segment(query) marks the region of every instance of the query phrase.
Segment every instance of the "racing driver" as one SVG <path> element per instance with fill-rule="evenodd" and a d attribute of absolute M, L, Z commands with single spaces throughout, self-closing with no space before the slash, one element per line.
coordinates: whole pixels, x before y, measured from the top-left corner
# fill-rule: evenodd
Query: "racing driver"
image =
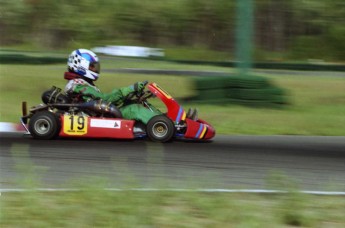
<path fill-rule="evenodd" d="M 100 64 L 99 59 L 95 53 L 86 49 L 77 49 L 72 52 L 68 58 L 67 67 L 68 71 L 64 73 L 64 78 L 69 81 L 65 87 L 65 94 L 79 94 L 83 101 L 97 100 L 100 99 L 104 101 L 109 102 L 119 107 L 122 114 L 125 119 L 132 119 L 140 121 L 145 124 L 154 116 L 161 114 L 150 110 L 139 104 L 135 104 L 123 105 L 126 98 L 130 93 L 142 91 L 145 86 L 143 82 L 138 82 L 128 87 L 123 87 L 118 89 L 114 89 L 111 93 L 103 93 L 96 87 L 94 83 L 100 76 Z"/>

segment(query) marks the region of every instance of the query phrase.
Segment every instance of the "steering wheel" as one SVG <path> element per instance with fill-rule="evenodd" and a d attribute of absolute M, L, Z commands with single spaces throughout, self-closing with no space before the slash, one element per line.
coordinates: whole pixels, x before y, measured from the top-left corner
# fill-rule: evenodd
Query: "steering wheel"
<path fill-rule="evenodd" d="M 150 96 L 143 96 L 148 92 L 144 90 L 146 89 L 145 88 L 148 83 L 148 81 L 146 80 L 142 82 L 144 86 L 144 88 L 140 91 L 135 92 L 135 91 L 131 93 L 126 97 L 126 101 L 131 102 L 140 103 L 148 98 Z"/>

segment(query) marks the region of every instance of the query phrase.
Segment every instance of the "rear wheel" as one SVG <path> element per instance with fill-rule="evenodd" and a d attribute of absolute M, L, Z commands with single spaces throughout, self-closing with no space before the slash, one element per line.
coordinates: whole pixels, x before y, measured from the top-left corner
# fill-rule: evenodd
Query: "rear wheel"
<path fill-rule="evenodd" d="M 32 136 L 37 139 L 53 139 L 57 137 L 59 133 L 61 128 L 61 124 L 59 119 L 57 115 L 51 112 L 47 111 L 36 112 L 30 119 L 29 124 L 29 130 Z"/>
<path fill-rule="evenodd" d="M 167 117 L 163 115 L 153 117 L 148 123 L 147 126 L 147 134 L 149 138 L 153 141 L 160 142 L 166 142 L 170 141 L 173 137 L 175 132 L 175 127 L 172 121 Z"/>

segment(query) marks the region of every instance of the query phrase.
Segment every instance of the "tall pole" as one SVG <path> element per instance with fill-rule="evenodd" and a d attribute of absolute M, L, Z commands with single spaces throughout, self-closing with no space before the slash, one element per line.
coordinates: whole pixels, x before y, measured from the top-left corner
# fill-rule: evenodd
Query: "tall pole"
<path fill-rule="evenodd" d="M 252 66 L 252 60 L 253 38 L 253 23 L 254 5 L 253 0 L 237 0 L 237 4 L 236 13 L 237 14 L 236 21 L 236 59 L 238 71 L 241 77 L 248 74 Z"/>

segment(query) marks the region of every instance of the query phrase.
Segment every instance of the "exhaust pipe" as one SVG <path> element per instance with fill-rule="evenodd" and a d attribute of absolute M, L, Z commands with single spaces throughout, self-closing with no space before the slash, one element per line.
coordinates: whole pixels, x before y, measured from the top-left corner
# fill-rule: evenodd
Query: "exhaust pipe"
<path fill-rule="evenodd" d="M 61 108 L 67 108 L 74 107 L 88 110 L 93 111 L 104 114 L 109 114 L 117 118 L 122 118 L 122 114 L 120 110 L 114 105 L 110 103 L 102 101 L 103 100 L 98 100 L 96 101 L 92 101 L 83 103 L 71 104 L 51 104 L 52 107 Z"/>

